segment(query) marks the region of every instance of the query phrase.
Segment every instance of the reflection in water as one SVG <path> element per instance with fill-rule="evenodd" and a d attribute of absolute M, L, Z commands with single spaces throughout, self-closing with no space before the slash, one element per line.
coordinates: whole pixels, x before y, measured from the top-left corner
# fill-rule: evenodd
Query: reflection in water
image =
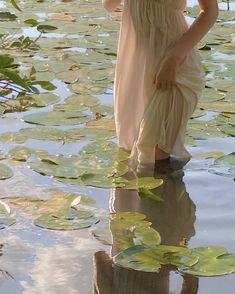
<path fill-rule="evenodd" d="M 141 199 L 136 190 L 128 190 L 116 188 L 111 191 L 110 208 L 111 212 L 128 211 L 135 211 L 143 213 L 147 216 L 147 220 L 152 222 L 152 227 L 158 231 L 162 238 L 162 244 L 171 245 L 179 245 L 188 241 L 194 234 L 195 210 L 197 209 L 187 193 L 183 179 L 184 174 L 181 165 L 180 169 L 177 162 L 172 162 L 171 165 L 159 166 L 154 173 L 154 177 L 164 179 L 164 184 L 160 187 L 154 189 L 153 192 L 164 199 L 164 202 L 160 202 L 149 199 Z M 94 259 L 94 294 L 170 294 L 170 273 L 173 269 L 165 266 L 157 273 L 148 273 L 135 271 L 115 266 L 112 262 L 111 258 L 104 252 L 100 251 L 95 254 Z M 198 279 L 194 277 L 184 276 L 182 286 L 178 293 L 185 294 L 196 294 L 198 291 Z M 113 236 L 112 257 L 118 253 L 117 246 L 115 246 L 115 236 Z M 142 176 L 150 176 L 149 171 L 147 175 L 143 170 Z"/>

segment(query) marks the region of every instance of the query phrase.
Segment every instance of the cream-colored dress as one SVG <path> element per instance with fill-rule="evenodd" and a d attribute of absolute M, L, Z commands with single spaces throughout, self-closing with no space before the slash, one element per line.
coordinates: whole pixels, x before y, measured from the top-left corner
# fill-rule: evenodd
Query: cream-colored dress
<path fill-rule="evenodd" d="M 157 90 L 153 82 L 159 64 L 169 48 L 177 41 L 188 28 L 188 24 L 183 13 L 186 5 L 186 0 L 124 0 L 124 8 L 121 21 L 114 86 L 114 114 L 118 144 L 121 147 L 130 152 L 130 161 L 134 164 L 150 164 L 155 162 L 155 146 L 157 145 L 166 152 L 178 158 L 190 158 L 190 154 L 185 148 L 184 144 L 187 121 L 195 109 L 202 90 L 205 86 L 205 78 L 200 55 L 196 47 L 191 50 L 177 72 L 176 85 L 167 90 Z"/>

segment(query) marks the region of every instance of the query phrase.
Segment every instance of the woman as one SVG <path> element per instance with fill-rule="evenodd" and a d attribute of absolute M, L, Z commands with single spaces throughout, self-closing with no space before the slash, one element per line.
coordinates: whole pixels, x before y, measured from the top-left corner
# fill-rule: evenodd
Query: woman
<path fill-rule="evenodd" d="M 189 28 L 183 13 L 186 6 L 186 0 L 125 0 L 120 30 L 114 86 L 114 109 L 118 146 L 130 152 L 130 162 L 142 164 L 152 164 L 164 160 L 168 160 L 171 156 L 190 159 L 190 155 L 184 145 L 187 122 L 195 109 L 201 92 L 205 86 L 205 78 L 200 56 L 197 50 L 196 45 L 214 24 L 218 15 L 218 5 L 216 0 L 198 0 L 200 13 L 193 23 Z M 122 0 L 102 0 L 104 7 L 109 11 L 115 10 Z"/>

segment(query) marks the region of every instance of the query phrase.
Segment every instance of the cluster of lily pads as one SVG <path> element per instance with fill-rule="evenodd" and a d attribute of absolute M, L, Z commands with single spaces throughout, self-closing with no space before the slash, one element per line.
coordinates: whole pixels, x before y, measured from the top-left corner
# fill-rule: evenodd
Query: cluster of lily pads
<path fill-rule="evenodd" d="M 50 199 L 46 200 L 23 197 L 19 197 L 5 200 L 0 202 L 0 229 L 3 229 L 17 222 L 17 213 L 15 216 L 11 210 L 12 208 L 16 212 L 20 211 L 21 213 L 30 214 L 30 219 L 32 214 L 34 215 L 34 225 L 43 228 L 53 230 L 77 230 L 89 227 L 99 222 L 99 218 L 96 217 L 92 206 L 94 202 L 91 198 L 85 195 L 76 193 L 64 192 L 57 190 L 49 190 Z M 9 202 L 9 205 L 5 202 Z"/>
<path fill-rule="evenodd" d="M 107 14 L 99 0 L 90 5 L 80 0 L 77 10 L 71 2 L 51 1 L 49 8 L 46 1 L 39 1 L 36 8 L 33 1 L 28 1 L 20 5 L 21 11 L 12 12 L 12 7 L 7 7 L 1 12 L 0 19 L 5 25 L 0 30 L 3 39 L 1 60 L 2 72 L 11 84 L 6 92 L 0 93 L 4 98 L 0 104 L 0 112 L 4 114 L 10 112 L 23 111 L 50 106 L 49 110 L 38 111 L 23 116 L 23 122 L 33 126 L 23 128 L 16 132 L 7 132 L 0 135 L 0 142 L 10 144 L 15 143 L 24 144 L 31 139 L 53 141 L 58 141 L 64 143 L 76 142 L 80 140 L 100 142 L 99 146 L 107 140 L 116 139 L 112 101 L 108 104 L 102 104 L 98 96 L 102 94 L 108 95 L 113 86 L 114 72 L 120 21 L 119 17 L 120 11 L 115 14 Z M 188 125 L 186 143 L 195 147 L 198 140 L 202 140 L 212 137 L 223 137 L 234 136 L 235 116 L 234 84 L 232 78 L 234 74 L 233 67 L 233 51 L 234 43 L 232 39 L 234 11 L 221 10 L 218 21 L 212 30 L 203 40 L 200 46 L 207 78 L 207 85 L 199 104 Z M 84 170 L 84 162 L 80 155 L 74 155 L 70 158 L 62 155 L 56 157 L 48 154 L 38 156 L 37 150 L 27 150 L 22 146 L 26 153 L 34 153 L 35 162 L 30 162 L 29 166 L 42 174 L 48 175 L 67 180 L 80 185 L 90 183 L 100 187 L 113 187 L 113 177 L 109 176 L 118 168 L 117 174 L 121 176 L 125 170 L 123 161 L 110 164 L 110 157 L 100 158 L 109 162 L 109 167 L 99 163 L 98 157 L 94 160 L 91 155 L 97 154 L 97 149 L 91 151 L 88 167 L 93 166 Z M 211 172 L 234 177 L 234 153 L 227 155 L 221 155 L 210 167 Z M 73 94 L 64 100 L 55 91 L 54 81 L 61 81 Z M 187 8 L 186 14 L 194 18 L 198 12 L 197 7 Z M 35 31 L 35 38 L 29 37 L 24 33 L 29 30 Z M 69 174 L 62 166 L 68 166 L 74 160 Z M 208 120 L 202 119 L 209 113 L 213 113 L 213 117 Z M 42 16 L 38 16 L 38 7 L 46 13 Z M 6 179 L 11 174 L 6 166 Z M 37 44 L 36 48 L 32 47 L 26 44 Z M 16 95 L 9 96 L 9 89 Z M 21 150 L 19 145 L 12 152 Z M 17 1 L 13 1 L 13 5 L 18 8 Z M 11 87 L 17 84 L 21 89 Z M 99 152 L 108 151 L 102 147 Z M 37 156 L 41 162 L 35 161 Z M 6 45 L 10 39 L 10 46 Z M 100 171 L 94 173 L 95 168 Z M 14 60 L 9 54 L 14 55 Z M 75 161 L 77 171 L 75 172 Z"/>
<path fill-rule="evenodd" d="M 87 5 L 87 1 L 79 1 L 77 8 L 72 1 L 47 1 L 39 0 L 35 7 L 35 0 L 23 1 L 19 7 L 17 1 L 10 0 L 17 10 L 13 13 L 12 8 L 8 6 L 0 12 L 0 22 L 4 24 L 0 28 L 1 49 L 0 60 L 0 113 L 3 117 L 10 112 L 30 111 L 22 117 L 25 127 L 17 131 L 0 134 L 0 142 L 11 146 L 8 154 L 0 154 L 0 159 L 9 162 L 0 164 L 0 180 L 7 179 L 13 176 L 13 170 L 7 165 L 13 161 L 25 165 L 40 174 L 52 177 L 61 182 L 84 186 L 91 186 L 103 188 L 114 188 L 119 187 L 138 190 L 140 197 L 163 201 L 150 191 L 163 184 L 162 180 L 149 177 L 126 179 L 128 153 L 120 149 L 114 141 L 116 135 L 114 122 L 111 90 L 113 86 L 114 70 L 121 10 L 115 15 L 108 14 L 103 8 L 100 0 L 94 0 L 91 5 Z M 115 247 L 120 253 L 114 257 L 114 262 L 118 265 L 140 271 L 155 272 L 165 265 L 173 265 L 181 272 L 201 276 L 211 276 L 231 273 L 235 271 L 235 254 L 229 254 L 225 248 L 218 247 L 188 248 L 184 246 L 172 246 L 161 244 L 161 237 L 141 213 L 114 213 L 104 226 L 97 227 L 92 233 L 104 243 Z M 233 79 L 235 71 L 234 11 L 221 10 L 217 23 L 200 44 L 200 49 L 206 74 L 207 84 L 196 111 L 192 116 L 187 128 L 187 145 L 196 146 L 198 140 L 216 137 L 235 137 L 235 88 Z M 18 218 L 11 215 L 10 207 L 24 211 L 30 202 L 30 209 L 35 208 L 34 225 L 53 230 L 70 230 L 86 228 L 97 224 L 99 220 L 90 206 L 93 202 L 87 196 L 68 193 L 60 194 L 57 190 L 48 201 L 23 198 L 9 199 L 9 206 L 4 202 L 0 202 L 0 230 L 15 223 Z M 89 142 L 71 157 L 62 154 L 52 155 L 46 150 L 37 150 L 24 146 L 31 139 L 42 141 L 52 141 L 64 144 L 81 141 Z M 235 177 L 235 152 L 225 155 L 220 153 L 200 154 L 205 158 L 215 158 L 209 169 L 213 173 Z M 55 93 L 58 81 L 72 94 L 66 99 Z M 186 10 L 187 16 L 196 17 L 199 8 L 193 7 Z M 110 96 L 110 103 L 101 103 L 100 95 Z M 29 31 L 33 33 L 34 37 L 26 35 Z M 46 107 L 43 111 L 34 111 Z M 46 12 L 39 14 L 38 10 Z"/>
<path fill-rule="evenodd" d="M 86 195 L 52 190 L 50 192 L 51 198 L 48 200 L 32 199 L 20 197 L 7 200 L 16 211 L 20 209 L 21 213 L 30 213 L 35 215 L 34 224 L 39 227 L 51 230 L 77 230 L 91 227 L 95 225 L 96 227 L 92 232 L 95 237 L 103 243 L 114 247 L 118 254 L 113 257 L 113 260 L 116 265 L 138 271 L 153 272 L 158 272 L 162 266 L 172 266 L 182 273 L 197 276 L 212 276 L 223 275 L 235 272 L 235 254 L 229 254 L 225 248 L 221 247 L 208 247 L 188 248 L 184 245 L 174 246 L 161 244 L 161 237 L 159 233 L 151 227 L 151 222 L 147 221 L 145 215 L 137 212 L 122 212 L 112 213 L 105 223 L 99 226 L 96 225 L 100 220 L 96 217 L 93 207 L 94 201 Z M 17 222 L 17 218 L 13 217 L 9 206 L 1 200 L 0 205 L 0 229 L 3 229 Z"/>
<path fill-rule="evenodd" d="M 93 235 L 103 243 L 113 246 L 119 253 L 112 258 L 116 265 L 138 271 L 151 272 L 158 272 L 162 266 L 172 266 L 180 272 L 186 274 L 197 276 L 216 276 L 228 274 L 235 272 L 235 254 L 229 254 L 225 248 L 221 247 L 207 247 L 187 248 L 186 245 L 176 246 L 161 244 L 161 236 L 156 230 L 151 227 L 151 223 L 147 221 L 145 215 L 137 212 L 119 212 L 111 214 L 109 222 L 93 230 Z"/>

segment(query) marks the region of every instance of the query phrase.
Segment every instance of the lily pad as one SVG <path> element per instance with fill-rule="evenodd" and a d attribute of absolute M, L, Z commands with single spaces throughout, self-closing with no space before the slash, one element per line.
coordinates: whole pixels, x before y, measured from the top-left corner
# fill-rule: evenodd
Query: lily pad
<path fill-rule="evenodd" d="M 103 225 L 92 231 L 93 235 L 100 241 L 104 244 L 109 245 L 114 245 L 118 251 L 124 250 L 137 244 L 140 244 L 148 246 L 156 246 L 160 245 L 161 238 L 158 232 L 151 227 L 151 222 L 147 221 L 145 215 L 137 212 L 118 212 L 116 213 L 112 213 L 110 216 L 109 224 Z"/>
<path fill-rule="evenodd" d="M 78 111 L 79 112 L 69 112 L 53 111 L 51 112 L 42 112 L 28 115 L 23 118 L 24 121 L 28 123 L 34 124 L 51 126 L 64 125 L 75 125 L 84 123 L 92 119 L 90 117 L 83 113 Z"/>
<path fill-rule="evenodd" d="M 35 225 L 44 228 L 54 230 L 75 230 L 80 229 L 87 228 L 91 226 L 99 221 L 94 215 L 92 211 L 87 209 L 85 210 L 80 208 L 81 204 L 88 200 L 84 198 L 84 195 L 78 195 L 71 193 L 65 193 L 65 194 L 55 191 L 54 196 L 51 200 L 45 202 L 40 209 L 41 212 L 43 208 L 44 213 L 33 221 Z"/>
<path fill-rule="evenodd" d="M 214 162 L 210 167 L 209 171 L 216 174 L 223 175 L 231 177 L 235 177 L 235 152 L 234 152 L 227 155 L 220 157 L 214 161 Z"/>
<path fill-rule="evenodd" d="M 101 184 L 103 178 L 103 181 L 107 181 L 109 184 L 112 180 L 108 178 L 113 176 L 111 175 L 121 175 L 125 174 L 128 170 L 128 166 L 121 162 L 107 160 L 103 160 L 98 158 L 89 158 L 89 159 L 73 155 L 75 156 L 50 156 L 42 157 L 41 162 L 33 162 L 29 163 L 29 167 L 41 174 L 55 177 L 75 179 L 80 177 L 84 185 L 95 185 L 98 178 L 98 183 L 96 184 Z"/>
<path fill-rule="evenodd" d="M 222 112 L 235 113 L 235 101 L 227 101 L 221 100 L 223 101 L 218 101 L 211 103 L 207 102 L 209 103 L 204 102 L 199 103 L 199 107 L 203 109 L 209 110 L 217 112 Z"/>
<path fill-rule="evenodd" d="M 4 180 L 12 177 L 13 176 L 13 172 L 12 171 L 9 167 L 4 164 L 0 163 L 0 180 Z"/>
<path fill-rule="evenodd" d="M 79 153 L 82 158 L 89 158 L 94 157 L 98 159 L 103 159 L 111 161 L 114 160 L 121 161 L 125 160 L 129 157 L 129 153 L 118 147 L 116 143 L 109 141 L 100 141 L 96 142 L 92 142 L 80 149 Z"/>
<path fill-rule="evenodd" d="M 74 217 L 75 218 L 61 217 L 49 214 L 44 214 L 35 220 L 34 223 L 37 226 L 48 229 L 53 230 L 76 230 L 90 227 L 98 221 L 97 219 L 91 217 L 89 218 L 83 218 L 79 216 L 78 218 Z"/>
<path fill-rule="evenodd" d="M 125 186 L 125 189 L 133 189 L 146 188 L 150 190 L 158 187 L 162 185 L 163 184 L 163 180 L 161 179 L 157 179 L 153 177 L 142 177 L 138 178 L 131 180 L 128 181 Z"/>
<path fill-rule="evenodd" d="M 235 254 L 228 254 L 226 249 L 222 247 L 198 247 L 200 248 L 195 248 L 191 250 L 191 254 L 199 258 L 198 263 L 191 267 L 186 267 L 182 266 L 179 270 L 184 273 L 189 274 L 196 276 L 217 276 L 229 274 L 235 272 Z"/>
<path fill-rule="evenodd" d="M 138 245 L 127 249 L 123 251 L 117 255 L 113 258 L 114 263 L 119 266 L 132 269 L 137 271 L 154 272 L 158 272 L 162 265 L 173 265 L 177 267 L 182 266 L 186 267 L 187 266 L 191 266 L 197 263 L 199 258 L 195 256 L 191 255 L 190 250 L 184 247 L 162 245 L 154 247 L 147 247 L 142 245 Z"/>
<path fill-rule="evenodd" d="M 98 98 L 94 96 L 90 95 L 73 95 L 64 100 L 64 104 L 60 104 L 55 106 L 56 111 L 57 110 L 64 111 L 80 111 L 90 108 L 88 107 L 93 107 L 99 105 L 100 102 Z"/>
<path fill-rule="evenodd" d="M 23 146 L 19 146 L 15 147 L 9 151 L 9 155 L 10 155 L 12 159 L 19 161 L 26 161 L 28 160 L 30 156 L 34 154 L 34 155 L 45 156 L 49 153 L 48 152 L 44 150 L 36 150 Z"/>

